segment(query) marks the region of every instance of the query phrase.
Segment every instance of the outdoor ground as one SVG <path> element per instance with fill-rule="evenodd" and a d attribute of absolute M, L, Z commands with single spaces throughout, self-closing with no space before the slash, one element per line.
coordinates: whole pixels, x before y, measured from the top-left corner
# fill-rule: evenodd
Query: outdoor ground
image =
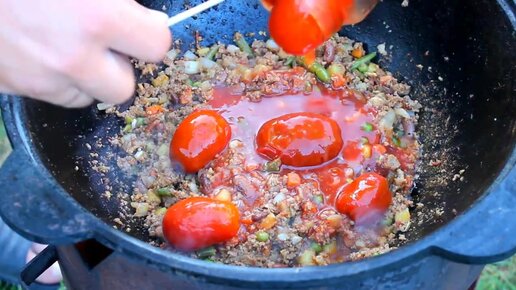
<path fill-rule="evenodd" d="M 501 262 L 487 266 L 483 272 L 480 280 L 477 285 L 477 290 L 516 290 L 516 255 L 513 257 Z M 0 163 L 1 165 L 10 152 L 10 147 L 2 121 L 1 116 L 0 117 Z M 13 285 L 9 285 L 0 281 L 0 290 L 14 290 L 23 289 L 19 286 Z M 63 286 L 59 289 L 65 289 Z"/>

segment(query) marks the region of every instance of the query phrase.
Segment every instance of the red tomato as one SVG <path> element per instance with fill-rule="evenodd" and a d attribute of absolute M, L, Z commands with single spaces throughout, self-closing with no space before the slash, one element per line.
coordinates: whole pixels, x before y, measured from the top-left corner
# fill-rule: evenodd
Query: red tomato
<path fill-rule="evenodd" d="M 356 141 L 348 141 L 344 147 L 343 154 L 342 154 L 345 160 L 350 161 L 354 161 L 358 159 L 362 156 L 362 150 L 359 143 Z"/>
<path fill-rule="evenodd" d="M 335 200 L 335 197 L 340 190 L 347 184 L 347 178 L 345 168 L 337 165 L 332 167 L 326 169 L 326 168 L 320 171 L 317 176 L 318 176 L 319 186 L 322 192 L 324 192 L 327 197 L 327 200 L 331 202 Z"/>
<path fill-rule="evenodd" d="M 339 126 L 335 121 L 325 116 L 314 113 L 291 113 L 271 120 L 265 123 L 259 130 L 256 141 L 258 153 L 271 160 L 280 158 L 283 164 L 297 167 L 312 166 L 319 165 L 336 157 L 341 149 L 343 143 Z"/>
<path fill-rule="evenodd" d="M 392 201 L 392 197 L 387 180 L 382 176 L 376 173 L 364 173 L 344 188 L 341 193 L 337 196 L 336 205 L 336 209 L 341 213 L 346 214 L 358 223 L 372 220 L 370 219 L 376 219 L 382 215 L 388 208 Z"/>
<path fill-rule="evenodd" d="M 235 236 L 240 228 L 239 219 L 239 212 L 235 205 L 229 202 L 216 200 L 205 197 L 192 197 L 179 201 L 168 209 L 162 222 L 164 238 L 175 247 L 181 250 L 189 251 L 196 250 L 229 240 Z"/>
<path fill-rule="evenodd" d="M 328 0 L 324 1 L 314 0 L 293 0 L 271 1 L 269 0 L 264 3 L 267 7 L 272 7 L 270 19 L 269 23 L 271 36 L 286 52 L 298 55 L 303 55 L 314 50 L 325 41 L 331 37 L 331 35 L 338 31 L 343 24 L 350 8 L 353 6 L 353 0 Z"/>
<path fill-rule="evenodd" d="M 217 154 L 224 150 L 231 137 L 231 130 L 230 126 L 224 118 L 215 111 L 205 110 L 201 110 L 193 113 L 186 117 L 183 121 L 177 128 L 172 139 L 170 146 L 170 154 L 171 158 L 181 163 L 187 173 L 194 173 L 198 171 L 208 164 Z"/>

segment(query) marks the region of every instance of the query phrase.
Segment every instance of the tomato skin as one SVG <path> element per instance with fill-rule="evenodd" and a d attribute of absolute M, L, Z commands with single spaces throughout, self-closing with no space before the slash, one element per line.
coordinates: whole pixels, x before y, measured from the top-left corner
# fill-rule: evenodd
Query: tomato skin
<path fill-rule="evenodd" d="M 336 204 L 336 208 L 339 212 L 347 215 L 358 223 L 368 221 L 372 218 L 377 218 L 387 210 L 392 202 L 392 195 L 390 191 L 387 179 L 376 173 L 373 172 L 369 173 L 364 173 L 345 187 L 337 197 Z"/>
<path fill-rule="evenodd" d="M 180 201 L 170 207 L 165 214 L 162 225 L 165 239 L 171 244 L 178 249 L 186 251 L 191 251 L 201 249 L 219 243 L 227 241 L 236 236 L 240 226 L 239 220 L 240 216 L 239 212 L 235 205 L 229 202 L 216 200 L 205 197 L 192 197 Z"/>
<path fill-rule="evenodd" d="M 323 115 L 304 112 L 306 113 L 297 113 L 287 114 L 268 121 L 259 129 L 256 140 L 257 152 L 266 158 L 273 160 L 277 158 L 281 159 L 282 164 L 298 167 L 302 167 L 319 165 L 336 157 L 341 150 L 343 142 L 339 125 L 333 120 Z"/>
<path fill-rule="evenodd" d="M 283 0 L 281 1 L 265 1 L 264 5 L 269 9 L 272 6 L 269 24 L 271 36 L 286 52 L 297 55 L 304 55 L 314 50 L 332 36 L 332 34 L 338 31 L 344 22 L 349 10 L 353 5 L 353 0 L 327 0 L 323 1 L 313 0 Z"/>
<path fill-rule="evenodd" d="M 195 173 L 204 167 L 219 153 L 226 147 L 231 137 L 231 129 L 229 124 L 219 113 L 209 110 L 201 110 L 193 113 L 186 117 L 177 128 L 170 144 L 170 155 L 171 159 L 180 162 L 187 173 Z"/>

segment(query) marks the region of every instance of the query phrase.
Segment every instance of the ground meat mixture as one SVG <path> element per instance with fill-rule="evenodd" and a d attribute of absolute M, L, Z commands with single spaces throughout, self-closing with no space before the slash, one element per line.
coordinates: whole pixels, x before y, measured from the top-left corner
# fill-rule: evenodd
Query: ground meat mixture
<path fill-rule="evenodd" d="M 410 87 L 402 83 L 371 61 L 375 55 L 366 53 L 362 44 L 340 36 L 334 36 L 318 50 L 315 65 L 307 64 L 304 59 L 287 55 L 271 40 L 266 42 L 255 40 L 250 47 L 243 46 L 239 35 L 238 45 L 217 44 L 184 53 L 173 49 L 161 65 L 134 62 L 142 76 L 133 105 L 126 111 L 109 110 L 125 119 L 125 125 L 111 143 L 123 149 L 126 154 L 118 157 L 118 165 L 125 173 L 137 177 L 130 195 L 134 219 L 143 219 L 154 244 L 172 251 L 177 251 L 163 239 L 162 219 L 168 207 L 188 197 L 203 196 L 232 202 L 240 211 L 241 225 L 237 235 L 228 241 L 197 251 L 183 254 L 209 261 L 227 264 L 263 267 L 287 267 L 329 264 L 360 259 L 390 251 L 395 240 L 410 227 L 411 193 L 419 150 L 415 126 L 420 105 L 410 98 Z M 344 143 L 343 156 L 317 167 L 300 169 L 283 165 L 279 160 L 267 160 L 255 152 L 254 136 L 261 123 L 252 121 L 255 115 L 271 117 L 302 110 L 303 101 L 310 102 L 310 110 L 330 110 L 335 120 L 341 125 Z M 217 110 L 231 125 L 234 134 L 226 148 L 196 174 L 187 174 L 169 157 L 169 145 L 179 123 L 192 112 L 202 108 Z M 365 172 L 376 172 L 387 178 L 393 201 L 386 212 L 373 223 L 363 225 L 355 223 L 350 217 L 337 211 L 334 205 L 337 193 L 328 178 L 340 184 L 348 184 Z M 257 110 L 247 116 L 245 109 L 255 106 Z"/>

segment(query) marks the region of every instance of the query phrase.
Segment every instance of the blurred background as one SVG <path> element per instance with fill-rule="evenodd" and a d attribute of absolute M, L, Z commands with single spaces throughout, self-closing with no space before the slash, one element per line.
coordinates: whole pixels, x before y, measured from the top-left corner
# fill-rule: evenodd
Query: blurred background
<path fill-rule="evenodd" d="M 495 264 L 489 265 L 485 268 L 476 287 L 477 290 L 516 290 L 516 255 L 506 260 Z M 11 151 L 11 148 L 2 120 L 0 113 L 0 167 Z M 13 290 L 22 289 L 21 286 L 9 284 L 0 280 L 0 290 Z M 59 285 L 59 289 L 61 290 L 65 289 L 63 285 Z M 0 260 L 0 271 L 2 271 L 2 265 Z M 9 194 L 4 192 L 3 192 L 0 194 Z"/>

